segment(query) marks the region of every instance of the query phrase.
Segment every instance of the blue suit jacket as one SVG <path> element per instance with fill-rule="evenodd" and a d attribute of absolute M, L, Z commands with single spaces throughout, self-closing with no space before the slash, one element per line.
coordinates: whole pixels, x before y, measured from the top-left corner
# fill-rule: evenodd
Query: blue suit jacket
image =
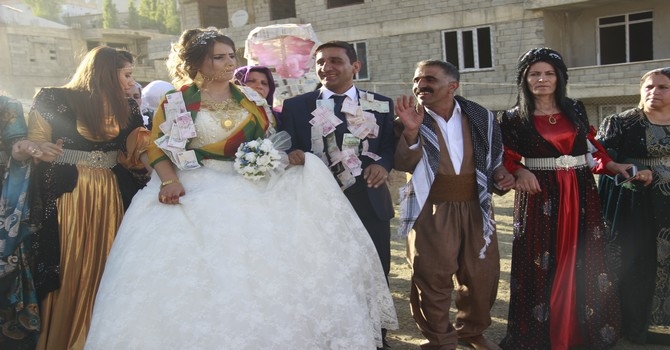
<path fill-rule="evenodd" d="M 281 123 L 281 129 L 291 134 L 292 144 L 290 151 L 298 149 L 311 153 L 311 125 L 308 121 L 314 117 L 310 113 L 316 109 L 316 101 L 321 98 L 321 90 L 310 92 L 285 100 L 280 117 Z M 360 156 L 364 169 L 371 164 L 378 164 L 383 166 L 389 173 L 393 167 L 395 144 L 393 130 L 393 100 L 384 96 L 374 94 L 376 100 L 389 102 L 389 112 L 381 113 L 374 111 L 368 111 L 373 113 L 379 126 L 379 135 L 375 138 L 366 138 L 369 145 L 368 151 L 376 154 L 382 158 L 376 161 L 366 156 Z M 388 220 L 394 216 L 394 211 L 389 190 L 386 184 L 376 188 L 366 187 L 370 201 L 375 212 L 380 220 Z M 342 124 L 338 125 L 335 131 L 338 145 L 341 149 L 343 135 L 348 132 L 346 120 Z M 357 184 L 364 181 L 361 174 L 357 179 Z"/>

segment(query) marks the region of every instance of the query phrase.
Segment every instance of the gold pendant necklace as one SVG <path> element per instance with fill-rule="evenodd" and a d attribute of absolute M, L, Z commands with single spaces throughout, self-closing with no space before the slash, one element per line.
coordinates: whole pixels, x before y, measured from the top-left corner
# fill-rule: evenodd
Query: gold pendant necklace
<path fill-rule="evenodd" d="M 556 120 L 554 116 L 555 116 L 555 114 L 551 114 L 551 116 L 550 114 L 548 120 L 551 125 L 555 125 L 557 121 Z"/>
<path fill-rule="evenodd" d="M 210 111 L 214 117 L 218 120 L 221 127 L 227 131 L 233 129 L 248 116 L 249 112 L 232 98 L 221 102 L 214 102 L 207 100 L 201 100 L 202 107 Z"/>
<path fill-rule="evenodd" d="M 213 96 L 208 92 L 203 90 L 203 97 L 201 101 L 204 107 L 208 108 L 219 120 L 220 126 L 226 130 L 230 130 L 235 126 L 236 122 L 232 116 L 233 105 L 236 101 L 229 97 L 227 98 L 219 97 L 218 99 Z M 215 102 L 220 101 L 222 102 Z"/>
<path fill-rule="evenodd" d="M 231 118 L 226 118 L 221 120 L 221 124 L 224 129 L 229 130 L 233 127 L 234 123 Z"/>
<path fill-rule="evenodd" d="M 555 125 L 557 122 L 556 116 L 557 116 L 561 113 L 547 113 L 539 109 L 537 109 L 535 110 L 541 114 L 537 114 L 537 116 L 543 116 L 541 117 L 547 116 L 548 118 L 548 123 L 552 125 Z"/>

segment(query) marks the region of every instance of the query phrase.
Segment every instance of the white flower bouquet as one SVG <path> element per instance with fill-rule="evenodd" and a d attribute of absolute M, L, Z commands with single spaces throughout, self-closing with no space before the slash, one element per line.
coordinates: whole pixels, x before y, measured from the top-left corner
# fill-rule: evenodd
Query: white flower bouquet
<path fill-rule="evenodd" d="M 287 156 L 284 150 L 290 148 L 290 138 L 286 132 L 281 132 L 268 138 L 254 140 L 242 143 L 235 154 L 234 168 L 239 173 L 246 178 L 255 181 L 262 179 L 269 173 L 282 170 L 288 165 Z M 286 147 L 286 139 L 288 136 L 288 147 Z"/>

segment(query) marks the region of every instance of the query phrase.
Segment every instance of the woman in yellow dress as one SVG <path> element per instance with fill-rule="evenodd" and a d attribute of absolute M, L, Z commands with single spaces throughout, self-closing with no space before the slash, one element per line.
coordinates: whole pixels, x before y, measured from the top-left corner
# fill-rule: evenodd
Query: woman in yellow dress
<path fill-rule="evenodd" d="M 33 203 L 33 207 L 42 208 L 41 228 L 37 233 L 35 284 L 41 303 L 42 321 L 38 349 L 82 349 L 88 332 L 94 300 L 107 256 L 127 205 L 136 191 L 142 186 L 128 169 L 140 169 L 144 167 L 141 158 L 148 164 L 145 151 L 149 136 L 135 101 L 126 97 L 126 93 L 135 83 L 132 77 L 133 57 L 128 51 L 101 46 L 87 53 L 70 82 L 62 87 L 42 89 L 36 96 L 30 113 L 28 138 L 38 144 L 42 153 L 34 178 L 39 189 L 41 203 Z"/>

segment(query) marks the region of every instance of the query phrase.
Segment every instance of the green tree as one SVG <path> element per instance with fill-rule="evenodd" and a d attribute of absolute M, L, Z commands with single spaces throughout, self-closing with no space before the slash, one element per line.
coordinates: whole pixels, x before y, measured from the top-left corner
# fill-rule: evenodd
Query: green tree
<path fill-rule="evenodd" d="M 179 15 L 177 9 L 177 0 L 166 0 L 166 3 L 164 4 L 165 14 L 165 33 L 177 35 L 181 32 L 181 25 Z"/>
<path fill-rule="evenodd" d="M 154 13 L 156 9 L 156 0 L 140 0 L 138 12 L 140 19 L 140 27 L 144 29 L 156 29 L 156 24 L 154 19 L 155 17 Z"/>
<path fill-rule="evenodd" d="M 129 0 L 128 7 L 128 27 L 132 29 L 140 29 L 140 19 L 138 11 L 136 7 L 135 8 L 134 0 Z"/>
<path fill-rule="evenodd" d="M 26 4 L 30 7 L 34 15 L 40 17 L 54 21 L 60 21 L 61 6 L 62 0 L 25 0 Z"/>
<path fill-rule="evenodd" d="M 140 0 L 138 12 L 140 29 L 157 29 L 162 33 L 179 34 L 181 30 L 181 24 L 177 8 L 177 0 Z"/>
<path fill-rule="evenodd" d="M 159 30 L 159 32 L 164 33 L 165 31 L 165 5 L 163 1 L 161 0 L 156 0 L 155 5 L 156 6 L 154 12 L 152 13 L 153 17 L 152 18 L 155 24 L 155 28 Z"/>
<path fill-rule="evenodd" d="M 103 4 L 103 8 L 102 17 L 103 18 L 102 23 L 103 28 L 119 28 L 118 15 L 118 11 L 114 3 L 110 0 L 104 0 Z"/>

